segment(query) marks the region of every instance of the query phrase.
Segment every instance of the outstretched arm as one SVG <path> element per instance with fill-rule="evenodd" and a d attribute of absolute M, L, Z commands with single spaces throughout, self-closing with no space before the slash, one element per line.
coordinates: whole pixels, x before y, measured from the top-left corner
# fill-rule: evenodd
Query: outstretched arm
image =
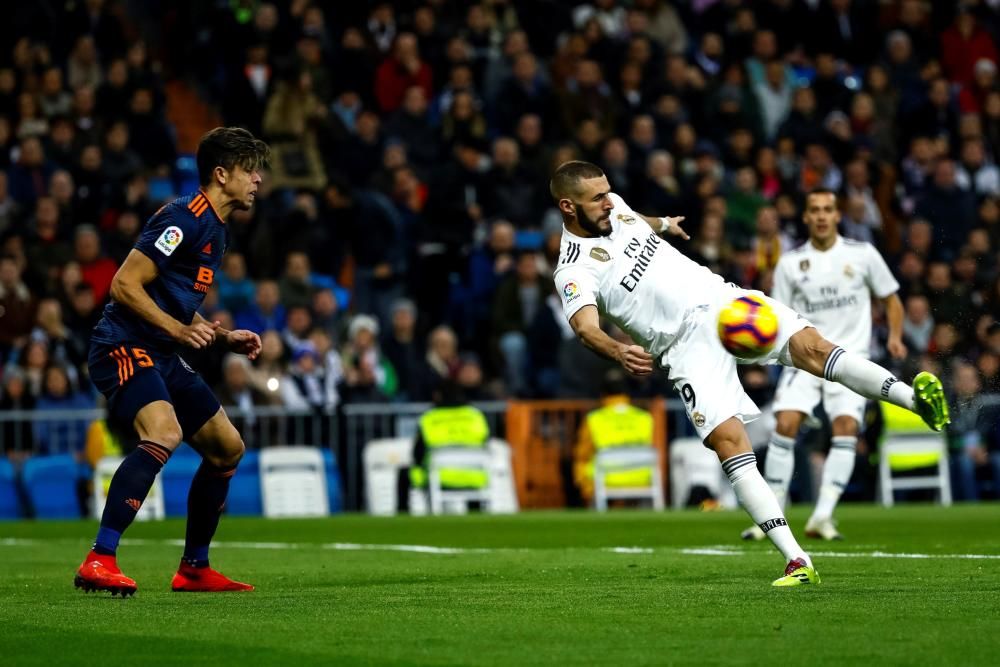
<path fill-rule="evenodd" d="M 625 370 L 634 375 L 647 375 L 653 371 L 653 357 L 640 346 L 636 345 L 626 345 L 617 341 L 606 334 L 600 327 L 598 309 L 591 304 L 580 308 L 570 319 L 571 326 L 584 345 L 605 357 L 613 360 L 621 364 Z"/>
<path fill-rule="evenodd" d="M 653 230 L 656 234 L 665 233 L 672 236 L 678 236 L 685 240 L 690 240 L 689 235 L 680 227 L 680 223 L 685 219 L 684 216 L 674 217 L 652 217 L 638 214 Z"/>

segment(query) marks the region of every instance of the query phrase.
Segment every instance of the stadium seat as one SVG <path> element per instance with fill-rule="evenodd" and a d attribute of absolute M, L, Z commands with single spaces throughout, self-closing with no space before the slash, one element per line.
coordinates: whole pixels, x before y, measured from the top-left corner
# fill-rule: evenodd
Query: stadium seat
<path fill-rule="evenodd" d="M 44 519 L 60 519 L 79 518 L 81 514 L 77 491 L 77 484 L 79 480 L 79 466 L 73 456 L 66 454 L 49 456 L 33 457 L 25 462 L 22 472 L 23 483 L 35 518 Z"/>
<path fill-rule="evenodd" d="M 884 438 L 881 444 L 879 467 L 879 484 L 881 504 L 886 507 L 894 505 L 894 490 L 932 489 L 937 490 L 940 503 L 946 507 L 952 504 L 951 480 L 946 444 L 943 434 L 896 434 Z M 924 474 L 898 476 L 893 473 L 908 473 L 920 471 Z"/>
<path fill-rule="evenodd" d="M 695 437 L 673 439 L 669 445 L 669 462 L 671 506 L 675 509 L 682 509 L 688 502 L 692 488 L 700 486 L 704 488 L 725 507 L 734 508 L 738 505 L 727 478 L 721 468 L 717 455 L 711 450 L 705 447 L 700 439 Z"/>
<path fill-rule="evenodd" d="M 196 156 L 191 154 L 182 154 L 177 157 L 175 164 L 175 183 L 178 192 L 185 193 L 197 191 L 199 187 L 199 180 L 197 168 Z"/>
<path fill-rule="evenodd" d="M 201 457 L 187 445 L 183 444 L 175 452 L 164 466 L 159 476 L 162 483 L 165 508 L 167 516 L 185 516 L 187 511 L 187 498 L 191 482 L 201 463 Z"/>
<path fill-rule="evenodd" d="M 664 506 L 664 488 L 658 452 L 654 447 L 648 445 L 618 446 L 598 450 L 594 457 L 594 505 L 597 511 L 607 511 L 609 499 L 649 499 L 655 510 L 662 510 Z M 652 472 L 648 486 L 624 487 L 614 487 L 607 484 L 606 475 L 612 473 L 650 469 Z"/>
<path fill-rule="evenodd" d="M 322 449 L 325 466 L 327 489 L 330 513 L 336 513 L 343 511 L 342 492 L 339 470 L 336 457 L 329 448 Z"/>
<path fill-rule="evenodd" d="M 398 510 L 398 490 L 397 485 L 400 471 L 410 466 L 413 444 L 412 438 L 401 437 L 386 439 L 378 439 L 367 442 L 362 454 L 365 486 L 364 493 L 369 514 L 385 516 L 394 515 Z M 511 445 L 502 439 L 490 438 L 488 445 L 491 460 L 490 477 L 490 489 L 492 496 L 488 508 L 490 513 L 516 513 L 519 509 L 513 474 Z M 419 489 L 411 489 L 409 510 L 412 515 L 423 515 L 427 513 L 426 495 Z"/>
<path fill-rule="evenodd" d="M 16 519 L 22 517 L 22 510 L 17 486 L 15 470 L 12 464 L 6 459 L 0 459 L 0 519 Z"/>
<path fill-rule="evenodd" d="M 226 503 L 226 510 L 228 514 L 242 516 L 260 516 L 263 512 L 260 472 L 260 453 L 255 450 L 247 450 L 236 472 L 231 481 L 228 497 Z"/>
<path fill-rule="evenodd" d="M 544 235 L 541 231 L 531 230 L 517 230 L 515 237 L 515 245 L 518 250 L 540 250 L 544 242 Z"/>
<path fill-rule="evenodd" d="M 460 508 L 471 502 L 478 502 L 483 512 L 490 511 L 491 497 L 490 480 L 491 456 L 488 448 L 472 448 L 461 446 L 436 448 L 428 453 L 427 462 L 427 485 L 431 514 L 442 514 L 446 505 L 456 505 Z M 440 478 L 440 471 L 449 469 L 468 470 L 477 470 L 487 473 L 487 484 L 484 488 L 468 489 L 458 489 L 442 488 Z"/>
<path fill-rule="evenodd" d="M 268 447 L 260 452 L 260 474 L 264 516 L 271 517 L 301 517 L 326 516 L 329 512 L 329 504 L 324 459 L 320 449 L 312 446 Z"/>

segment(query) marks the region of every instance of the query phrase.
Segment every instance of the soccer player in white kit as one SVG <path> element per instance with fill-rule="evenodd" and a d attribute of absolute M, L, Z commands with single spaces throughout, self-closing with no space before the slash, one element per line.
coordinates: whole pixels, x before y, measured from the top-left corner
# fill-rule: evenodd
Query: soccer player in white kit
<path fill-rule="evenodd" d="M 811 560 L 793 536 L 776 496 L 760 474 L 743 423 L 757 418 L 760 412 L 743 390 L 736 372 L 737 360 L 723 349 L 716 330 L 718 310 L 730 301 L 748 293 L 686 257 L 657 235 L 662 232 L 688 239 L 679 224 L 683 218 L 655 218 L 636 214 L 611 188 L 601 168 L 587 162 L 573 161 L 562 164 L 553 175 L 549 189 L 562 215 L 564 225 L 559 261 L 553 277 L 563 303 L 564 313 L 578 337 L 588 348 L 620 363 L 630 374 L 643 375 L 653 372 L 655 362 L 664 368 L 684 402 L 689 418 L 704 443 L 717 454 L 742 506 L 787 560 L 784 575 L 773 582 L 778 587 L 820 582 Z M 779 334 L 772 350 L 759 358 L 740 360 L 753 363 L 782 363 L 840 383 L 863 395 L 884 400 L 914 411 L 938 431 L 949 421 L 940 380 L 926 372 L 915 378 L 916 391 L 861 355 L 846 351 L 823 338 L 811 324 L 787 306 L 754 291 L 771 305 L 779 320 Z M 636 345 L 618 343 L 600 328 L 601 312 L 631 336 Z"/>
<path fill-rule="evenodd" d="M 807 195 L 803 219 L 809 231 L 809 241 L 781 257 L 775 270 L 771 297 L 806 315 L 823 336 L 838 341 L 843 349 L 867 357 L 871 339 L 870 294 L 885 302 L 888 326 L 887 352 L 896 359 L 905 358 L 907 351 L 902 341 L 903 306 L 897 294 L 899 286 L 879 252 L 871 244 L 842 238 L 837 231 L 840 216 L 835 192 L 817 189 Z M 824 465 L 818 502 L 804 529 L 807 536 L 830 540 L 843 539 L 832 518 L 835 507 L 853 472 L 858 432 L 867 399 L 843 386 L 792 368 L 782 371 L 773 406 L 777 427 L 769 442 L 764 472 L 766 480 L 781 503 L 785 502 L 793 472 L 795 440 L 803 421 L 821 401 L 831 423 L 832 437 L 830 450 Z M 763 540 L 766 535 L 755 524 L 740 535 L 745 539 Z"/>

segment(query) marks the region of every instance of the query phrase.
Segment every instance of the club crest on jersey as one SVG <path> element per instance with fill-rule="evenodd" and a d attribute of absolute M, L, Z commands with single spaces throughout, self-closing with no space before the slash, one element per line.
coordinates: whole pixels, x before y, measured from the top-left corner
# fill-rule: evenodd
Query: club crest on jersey
<path fill-rule="evenodd" d="M 701 413 L 696 411 L 692 415 L 692 420 L 695 426 L 699 428 L 703 427 L 706 422 L 706 417 Z"/>
<path fill-rule="evenodd" d="M 799 264 L 800 270 L 804 272 L 808 271 L 808 270 L 810 266 L 810 261 L 807 259 L 802 259 Z"/>
<path fill-rule="evenodd" d="M 854 269 L 849 265 L 845 265 L 844 270 L 844 275 L 849 278 L 853 278 L 854 276 Z"/>
<path fill-rule="evenodd" d="M 568 281 L 563 287 L 563 292 L 565 299 L 566 297 L 567 302 L 571 301 L 580 296 L 578 285 L 572 281 Z"/>
<path fill-rule="evenodd" d="M 604 262 L 610 261 L 611 257 L 609 253 L 604 249 L 599 247 L 591 248 L 590 257 L 599 261 Z"/>
<path fill-rule="evenodd" d="M 165 255 L 169 256 L 173 253 L 183 240 L 183 233 L 179 227 L 174 226 L 170 226 L 162 232 L 153 245 Z"/>
<path fill-rule="evenodd" d="M 622 214 L 618 214 L 617 219 L 621 222 L 627 224 L 635 224 L 636 220 L 634 216 Z"/>

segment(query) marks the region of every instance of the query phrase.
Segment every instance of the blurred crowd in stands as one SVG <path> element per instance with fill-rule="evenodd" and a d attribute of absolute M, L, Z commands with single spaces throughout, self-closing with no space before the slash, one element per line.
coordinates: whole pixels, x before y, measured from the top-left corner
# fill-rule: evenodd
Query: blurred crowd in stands
<path fill-rule="evenodd" d="M 189 356 L 228 404 L 332 410 L 347 402 L 426 400 L 441 377 L 457 380 L 473 398 L 596 396 L 605 363 L 578 345 L 563 318 L 550 276 L 559 248 L 561 221 L 547 194 L 548 174 L 565 159 L 585 159 L 603 166 L 613 186 L 636 210 L 655 215 L 684 215 L 692 239 L 678 248 L 735 283 L 767 290 L 777 258 L 806 237 L 800 220 L 803 193 L 822 186 L 841 193 L 843 235 L 876 243 L 900 281 L 909 358 L 898 370 L 907 377 L 920 367 L 941 372 L 955 398 L 954 446 L 977 462 L 999 448 L 995 426 L 980 417 L 981 394 L 1000 391 L 1000 90 L 997 49 L 1000 14 L 996 0 L 933 3 L 922 0 L 412 0 L 323 3 L 306 0 L 154 3 L 84 0 L 32 3 L 5 17 L 0 33 L 0 409 L 78 407 L 96 401 L 86 377 L 86 348 L 115 272 L 147 218 L 162 202 L 196 188 L 190 157 L 178 151 L 176 127 L 166 113 L 168 83 L 181 82 L 217 110 L 223 123 L 247 127 L 273 145 L 273 160 L 254 210 L 232 217 L 230 251 L 202 314 L 262 334 L 265 349 L 257 363 L 212 352 Z M 668 392 L 665 377 L 634 385 L 637 396 Z M 884 321 L 878 312 L 872 355 L 883 362 Z"/>

